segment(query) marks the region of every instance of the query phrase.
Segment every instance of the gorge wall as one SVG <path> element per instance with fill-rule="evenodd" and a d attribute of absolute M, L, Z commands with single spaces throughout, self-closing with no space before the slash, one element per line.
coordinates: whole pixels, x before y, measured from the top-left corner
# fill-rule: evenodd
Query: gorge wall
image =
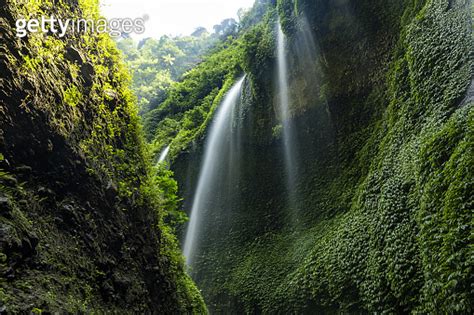
<path fill-rule="evenodd" d="M 165 172 L 153 168 L 144 142 L 132 93 L 128 88 L 128 75 L 113 41 L 105 34 L 91 33 L 75 33 L 71 28 L 62 39 L 57 34 L 33 33 L 22 39 L 16 37 L 15 22 L 18 18 L 37 18 L 54 14 L 56 18 L 95 19 L 99 17 L 97 0 L 46 1 L 1 0 L 0 5 L 0 287 L 0 312 L 9 314 L 50 312 L 87 313 L 206 313 L 206 308 L 199 292 L 185 272 L 183 261 L 171 228 L 163 220 L 174 206 L 174 183 Z"/>

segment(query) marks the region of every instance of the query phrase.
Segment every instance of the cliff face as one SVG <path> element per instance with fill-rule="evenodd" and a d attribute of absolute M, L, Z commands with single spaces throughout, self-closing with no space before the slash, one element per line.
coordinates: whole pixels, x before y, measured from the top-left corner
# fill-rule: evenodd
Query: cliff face
<path fill-rule="evenodd" d="M 245 32 L 234 49 L 250 83 L 251 92 L 246 94 L 241 141 L 238 183 L 227 191 L 217 191 L 210 214 L 202 225 L 207 239 L 192 273 L 211 308 L 217 311 L 241 313 L 423 313 L 468 313 L 472 311 L 472 249 L 468 248 L 472 222 L 473 134 L 473 104 L 468 92 L 473 73 L 472 4 L 468 1 L 327 1 L 283 0 L 276 3 L 268 2 L 267 14 L 260 22 Z M 280 92 L 275 83 L 277 74 L 276 33 L 279 20 L 286 35 L 289 70 L 289 87 L 298 165 L 294 172 L 295 184 L 292 188 L 297 214 L 290 208 L 285 176 L 284 147 L 276 102 Z M 189 148 L 184 152 L 176 152 L 173 168 L 185 194 L 185 209 L 190 210 L 202 153 L 201 131 L 195 141 L 156 134 L 160 142 L 171 141 L 178 148 Z M 188 93 L 178 91 L 174 97 L 175 108 L 188 104 Z M 201 89 L 206 99 L 216 97 Z M 183 85 L 191 84 L 193 80 L 185 79 Z"/>
<path fill-rule="evenodd" d="M 114 44 L 107 36 L 93 33 L 74 33 L 70 29 L 63 39 L 54 34 L 32 33 L 21 39 L 15 36 L 15 20 L 21 17 L 36 17 L 54 15 L 58 18 L 98 18 L 98 1 L 2 1 L 0 5 L 0 287 L 0 311 L 9 313 L 50 311 L 85 312 L 150 312 L 163 313 L 206 312 L 199 292 L 184 271 L 182 259 L 171 231 L 162 221 L 172 201 L 171 192 L 156 183 L 166 181 L 167 176 L 152 169 L 141 132 L 132 94 L 128 89 L 128 78 Z"/>
<path fill-rule="evenodd" d="M 288 36 L 298 44 L 300 16 L 294 10 L 304 14 L 320 50 L 315 56 L 317 71 L 321 79 L 315 84 L 304 76 L 308 68 L 298 69 L 298 63 L 293 72 L 294 95 L 304 114 L 296 113 L 301 159 L 300 184 L 297 189 L 302 201 L 306 231 L 284 236 L 265 235 L 236 269 L 238 284 L 230 286 L 252 306 L 256 302 L 246 297 L 256 298 L 260 307 L 269 312 L 279 309 L 324 312 L 343 310 L 347 312 L 469 312 L 472 308 L 469 284 L 472 280 L 470 253 L 468 242 L 473 198 L 470 192 L 473 173 L 472 144 L 472 103 L 463 100 L 471 82 L 473 72 L 471 4 L 465 1 L 409 1 L 401 5 L 396 1 L 300 1 L 295 5 L 290 1 L 282 1 L 279 12 Z M 276 290 L 255 285 L 276 277 L 283 280 Z M 329 114 L 320 113 L 308 119 L 311 111 L 327 106 Z M 289 253 L 282 258 L 275 253 L 284 251 L 285 247 Z M 265 80 L 257 79 L 262 89 L 266 87 Z M 244 283 L 251 283 L 241 292 Z M 313 93 L 321 89 L 317 98 Z M 328 124 L 333 132 L 328 134 Z"/>

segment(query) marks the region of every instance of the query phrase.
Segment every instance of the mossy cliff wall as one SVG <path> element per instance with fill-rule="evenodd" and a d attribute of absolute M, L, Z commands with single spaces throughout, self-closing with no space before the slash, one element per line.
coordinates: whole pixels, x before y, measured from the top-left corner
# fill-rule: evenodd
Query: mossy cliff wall
<path fill-rule="evenodd" d="M 42 1 L 0 0 L 0 312 L 99 312 L 172 314 L 181 313 L 206 312 L 201 295 L 184 271 L 182 258 L 171 230 L 163 221 L 165 210 L 173 206 L 172 187 L 161 172 L 157 175 L 151 166 L 147 149 L 142 136 L 132 94 L 128 88 L 128 76 L 113 42 L 108 36 L 92 33 L 74 33 L 71 28 L 62 39 L 55 34 L 31 33 L 21 39 L 16 37 L 15 20 L 19 18 L 36 18 L 53 15 L 61 19 L 98 18 L 98 2 L 94 0 L 68 1 Z M 168 183 L 166 188 L 156 183 Z"/>
<path fill-rule="evenodd" d="M 473 75 L 472 5 L 470 1 L 402 1 L 354 0 L 326 1 L 284 0 L 269 8 L 265 19 L 244 34 L 240 48 L 241 62 L 252 87 L 252 113 L 247 124 L 250 129 L 242 147 L 241 179 L 235 189 L 240 199 L 238 205 L 215 210 L 232 219 L 232 225 L 210 238 L 212 242 L 199 258 L 194 275 L 210 307 L 226 313 L 397 313 L 471 313 L 473 309 L 472 277 L 473 253 L 468 243 L 472 234 L 473 186 L 473 97 L 466 97 Z M 299 165 L 295 193 L 299 210 L 297 227 L 291 223 L 286 201 L 282 141 L 279 137 L 275 100 L 278 93 L 274 81 L 276 71 L 275 32 L 278 18 L 288 38 L 290 71 L 291 111 L 295 121 Z M 189 173 L 196 174 L 200 165 L 182 153 L 175 161 L 174 168 L 179 180 Z M 210 229 L 220 230 L 222 217 L 207 219 Z M 308 37 L 313 41 L 311 49 L 301 52 L 301 45 L 308 42 Z"/>

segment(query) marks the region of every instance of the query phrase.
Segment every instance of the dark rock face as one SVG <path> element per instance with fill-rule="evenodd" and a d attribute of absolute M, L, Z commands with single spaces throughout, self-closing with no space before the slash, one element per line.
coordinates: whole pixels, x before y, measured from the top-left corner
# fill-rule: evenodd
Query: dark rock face
<path fill-rule="evenodd" d="M 30 34 L 24 39 L 16 38 L 14 32 L 15 18 L 25 12 L 26 7 L 2 0 L 0 4 L 0 133 L 0 311 L 10 313 L 44 311 L 58 312 L 181 313 L 195 309 L 206 312 L 197 290 L 193 300 L 177 279 L 186 279 L 179 257 L 159 229 L 159 210 L 152 197 L 143 196 L 140 191 L 148 175 L 141 139 L 137 128 L 136 115 L 123 97 L 124 83 L 115 77 L 118 60 L 115 56 L 113 44 L 106 43 L 108 51 L 97 52 L 87 41 L 94 42 L 94 34 L 68 35 L 63 39 L 50 34 Z M 87 13 L 75 0 L 63 5 L 42 3 L 41 8 L 62 17 L 77 17 Z M 117 113 L 115 117 L 107 106 L 103 106 L 103 86 L 106 82 L 116 97 L 108 101 Z M 118 172 L 119 168 L 134 167 L 130 172 Z M 96 75 L 99 63 L 102 63 L 101 76 Z"/>

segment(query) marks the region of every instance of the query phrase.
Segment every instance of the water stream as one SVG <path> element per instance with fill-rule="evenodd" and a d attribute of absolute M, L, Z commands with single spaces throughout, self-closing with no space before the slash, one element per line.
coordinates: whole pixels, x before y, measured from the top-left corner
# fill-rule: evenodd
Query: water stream
<path fill-rule="evenodd" d="M 289 89 L 289 81 L 288 64 L 286 48 L 287 44 L 286 37 L 281 27 L 280 23 L 278 23 L 277 46 L 277 75 L 278 91 L 279 95 L 278 102 L 279 115 L 281 120 L 284 150 L 285 168 L 287 180 L 288 204 L 290 211 L 293 226 L 298 224 L 299 214 L 296 192 L 297 162 L 297 141 L 294 133 L 295 129 L 294 123 L 291 117 L 291 103 Z"/>
<path fill-rule="evenodd" d="M 212 210 L 213 205 L 219 196 L 223 189 L 222 182 L 223 177 L 228 177 L 224 171 L 229 164 L 224 162 L 232 155 L 232 147 L 236 145 L 232 140 L 232 119 L 234 115 L 236 105 L 240 102 L 242 87 L 245 77 L 237 82 L 229 91 L 220 105 L 211 124 L 204 149 L 204 154 L 199 176 L 197 187 L 195 191 L 194 198 L 191 211 L 190 220 L 187 227 L 183 252 L 188 266 L 192 266 L 198 251 L 200 244 L 200 240 L 204 237 L 203 232 L 203 224 L 204 217 L 208 215 L 208 210 Z M 222 167 L 223 163 L 228 165 Z"/>

